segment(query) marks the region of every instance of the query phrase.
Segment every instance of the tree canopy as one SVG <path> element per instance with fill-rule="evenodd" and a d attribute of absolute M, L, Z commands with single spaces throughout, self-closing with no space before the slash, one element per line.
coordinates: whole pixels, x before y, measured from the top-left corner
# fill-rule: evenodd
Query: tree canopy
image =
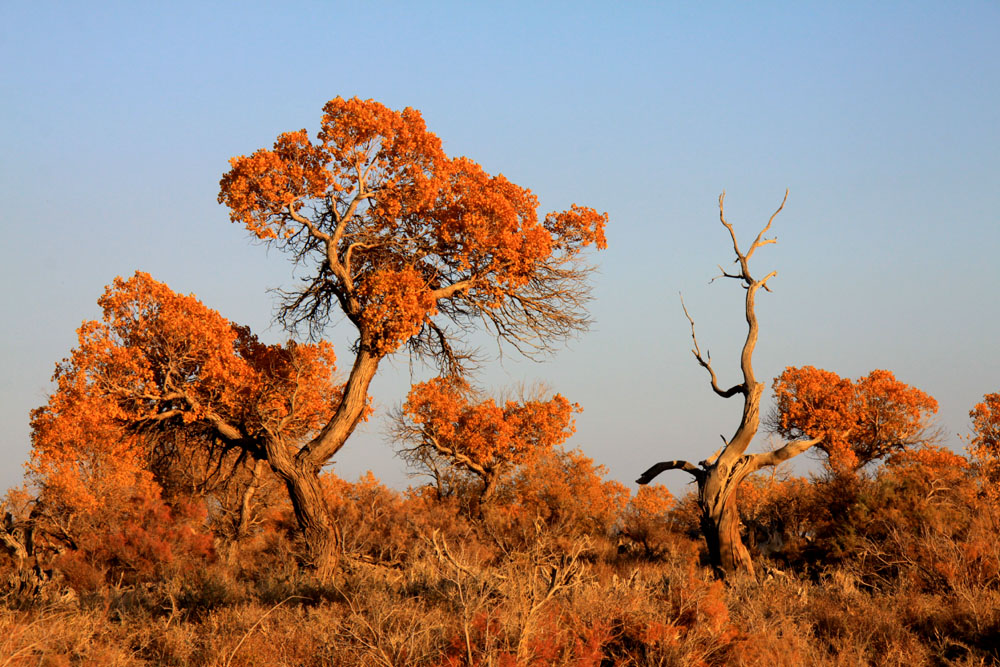
<path fill-rule="evenodd" d="M 771 417 L 771 430 L 786 438 L 823 437 L 817 446 L 827 454 L 830 464 L 834 469 L 853 470 L 919 443 L 928 438 L 927 421 L 937 410 L 937 400 L 922 391 L 897 380 L 891 371 L 875 370 L 854 382 L 825 370 L 806 366 L 787 368 L 773 383 L 776 406 L 775 412 Z"/>
<path fill-rule="evenodd" d="M 305 439 L 329 420 L 342 392 L 335 380 L 335 356 L 329 343 L 264 345 L 246 328 L 231 323 L 191 295 L 178 294 L 146 273 L 138 272 L 129 279 L 117 278 L 98 301 L 103 311 L 102 320 L 84 322 L 78 331 L 78 346 L 57 367 L 53 378 L 58 385 L 47 404 L 32 413 L 33 448 L 29 471 L 49 491 L 48 499 L 85 511 L 98 500 L 97 495 L 116 476 L 128 476 L 119 486 L 154 483 L 148 473 L 158 459 L 170 459 L 174 471 L 194 457 L 206 464 L 197 474 L 204 476 L 230 452 L 235 451 L 240 463 L 266 458 L 265 442 L 269 437 L 292 443 Z"/>
<path fill-rule="evenodd" d="M 439 377 L 413 386 L 395 420 L 394 435 L 401 448 L 400 453 L 411 465 L 438 478 L 440 466 L 478 477 L 482 484 L 480 498 L 483 503 L 489 500 L 501 475 L 519 465 L 529 464 L 541 454 L 565 442 L 576 431 L 572 414 L 582 409 L 558 393 L 544 401 L 542 396 L 498 402 L 476 391 L 460 378 Z"/>
<path fill-rule="evenodd" d="M 287 293 L 281 314 L 287 325 L 305 325 L 314 333 L 320 332 L 336 309 L 358 327 L 360 348 L 382 357 L 408 341 L 412 350 L 448 367 L 461 359 L 452 343 L 475 319 L 525 353 L 547 348 L 585 327 L 586 269 L 576 259 L 589 244 L 604 249 L 606 215 L 578 205 L 540 218 L 535 194 L 500 175 L 492 176 L 469 158 L 448 158 L 438 137 L 426 129 L 421 113 L 409 107 L 398 113 L 372 100 L 335 98 L 326 104 L 315 142 L 304 130 L 280 134 L 273 147 L 231 159 L 232 168 L 222 179 L 219 200 L 230 208 L 232 218 L 267 243 L 288 251 L 308 275 L 300 289 Z"/>

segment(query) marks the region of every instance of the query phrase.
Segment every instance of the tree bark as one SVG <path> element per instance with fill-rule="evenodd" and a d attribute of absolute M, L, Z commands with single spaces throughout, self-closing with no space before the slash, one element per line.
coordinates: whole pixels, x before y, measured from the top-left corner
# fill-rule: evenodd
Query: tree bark
<path fill-rule="evenodd" d="M 344 444 L 364 415 L 368 402 L 368 389 L 377 370 L 380 357 L 371 352 L 366 336 L 362 335 L 358 352 L 345 388 L 341 403 L 332 418 L 316 437 L 295 453 L 283 442 L 273 438 L 268 439 L 266 447 L 268 463 L 286 485 L 299 527 L 304 537 L 313 564 L 324 578 L 333 572 L 339 563 L 343 544 L 338 526 L 323 495 L 319 475 L 320 470 Z"/>
<path fill-rule="evenodd" d="M 253 511 L 253 499 L 261 483 L 261 478 L 263 474 L 265 462 L 258 459 L 255 463 L 251 480 L 247 488 L 242 495 L 238 520 L 236 530 L 236 534 L 239 539 L 248 535 L 251 524 Z"/>
<path fill-rule="evenodd" d="M 711 566 L 719 578 L 735 575 L 744 575 L 753 577 L 755 573 L 750 553 L 743 542 L 740 529 L 741 525 L 736 498 L 736 490 L 749 470 L 739 470 L 731 475 L 723 475 L 724 469 L 717 465 L 710 469 L 704 478 L 704 482 L 699 484 L 699 505 L 702 512 L 701 524 L 707 547 Z"/>
<path fill-rule="evenodd" d="M 339 562 L 342 544 L 340 533 L 323 493 L 319 475 L 319 467 L 292 456 L 286 444 L 276 439 L 269 439 L 266 446 L 269 463 L 274 471 L 284 483 L 288 492 L 299 529 L 302 533 L 313 565 L 324 578 L 335 570 Z"/>

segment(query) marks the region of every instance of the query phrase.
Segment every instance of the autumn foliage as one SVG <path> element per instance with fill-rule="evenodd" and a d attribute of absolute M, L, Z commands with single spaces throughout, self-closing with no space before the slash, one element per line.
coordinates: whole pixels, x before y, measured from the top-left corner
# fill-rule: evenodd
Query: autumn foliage
<path fill-rule="evenodd" d="M 545 346 L 576 331 L 586 319 L 579 307 L 586 292 L 576 259 L 586 246 L 605 247 L 606 215 L 578 205 L 540 218 L 536 196 L 500 175 L 492 176 L 468 158 L 448 158 L 438 137 L 427 130 L 420 112 L 409 108 L 396 112 L 372 100 L 335 98 L 326 104 L 315 141 L 303 130 L 280 135 L 272 148 L 231 159 L 232 168 L 222 179 L 219 200 L 230 208 L 232 220 L 244 225 L 259 238 L 285 250 L 314 270 L 309 286 L 288 296 L 284 311 L 285 321 L 322 327 L 333 308 L 340 309 L 359 330 L 362 347 L 381 358 L 409 340 L 413 349 L 444 362 L 456 361 L 447 339 L 459 333 L 443 329 L 439 318 L 460 323 L 481 319 L 498 334 L 522 349 Z"/>
<path fill-rule="evenodd" d="M 969 445 L 969 452 L 975 465 L 980 471 L 984 482 L 983 493 L 1000 502 L 1000 393 L 992 393 L 984 396 L 983 401 L 974 406 L 970 413 L 973 430 Z"/>
<path fill-rule="evenodd" d="M 830 466 L 839 470 L 853 470 L 919 443 L 926 435 L 927 419 L 937 411 L 937 401 L 920 390 L 898 381 L 890 371 L 876 370 L 856 381 L 840 377 L 832 372 L 807 366 L 800 368 L 788 367 L 773 383 L 776 411 L 771 420 L 772 430 L 787 438 L 825 436 L 817 446 L 827 454 Z"/>
<path fill-rule="evenodd" d="M 57 388 L 46 405 L 32 413 L 33 450 L 28 472 L 40 488 L 44 510 L 63 516 L 62 529 L 70 540 L 77 540 L 75 521 L 132 505 L 134 497 L 150 503 L 165 492 L 169 496 L 207 495 L 213 499 L 217 517 L 253 510 L 241 505 L 249 487 L 263 484 L 253 462 L 266 459 L 265 440 L 276 439 L 293 442 L 306 437 L 327 420 L 341 392 L 334 380 L 335 359 L 329 343 L 263 345 L 246 328 L 232 324 L 191 296 L 179 295 L 142 272 L 130 278 L 116 280 L 99 300 L 104 317 L 81 325 L 78 346 L 55 370 Z"/>
<path fill-rule="evenodd" d="M 491 500 L 501 479 L 518 466 L 529 465 L 550 449 L 562 444 L 575 430 L 572 414 L 580 411 L 580 406 L 557 394 L 546 400 L 537 399 L 497 401 L 483 396 L 462 379 L 453 377 L 440 377 L 414 385 L 395 419 L 394 435 L 401 444 L 400 454 L 411 466 L 433 477 L 440 494 L 452 493 L 456 475 L 476 477 L 479 483 L 477 505 Z"/>

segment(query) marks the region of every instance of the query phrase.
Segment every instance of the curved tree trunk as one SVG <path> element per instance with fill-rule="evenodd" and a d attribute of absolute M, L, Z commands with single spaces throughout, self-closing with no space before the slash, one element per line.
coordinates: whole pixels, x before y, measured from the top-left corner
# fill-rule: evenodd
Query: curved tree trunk
<path fill-rule="evenodd" d="M 747 474 L 736 474 L 724 480 L 720 474 L 720 468 L 716 466 L 709 471 L 705 478 L 705 482 L 699 484 L 699 505 L 702 511 L 701 526 L 707 545 L 710 562 L 717 576 L 721 578 L 732 574 L 754 576 L 754 569 L 750 553 L 743 542 L 740 529 L 741 525 L 736 498 L 736 490 Z"/>
<path fill-rule="evenodd" d="M 312 565 L 325 577 L 335 569 L 339 562 L 342 541 L 337 527 L 322 491 L 318 467 L 306 465 L 301 461 L 292 457 L 286 444 L 272 438 L 267 444 L 268 461 L 274 471 L 285 484 L 292 504 L 298 526 L 304 537 Z"/>
<path fill-rule="evenodd" d="M 380 357 L 370 351 L 370 346 L 364 334 L 339 406 L 331 419 L 315 438 L 296 452 L 280 441 L 270 438 L 266 444 L 268 463 L 286 485 L 299 527 L 305 539 L 313 564 L 324 577 L 333 572 L 339 564 L 343 543 L 339 528 L 323 495 L 319 475 L 320 470 L 343 445 L 364 415 L 367 405 L 368 389 L 377 369 Z"/>

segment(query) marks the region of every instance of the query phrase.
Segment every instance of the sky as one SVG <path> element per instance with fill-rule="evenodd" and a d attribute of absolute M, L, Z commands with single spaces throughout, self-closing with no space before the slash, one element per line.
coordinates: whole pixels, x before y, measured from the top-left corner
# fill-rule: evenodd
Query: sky
<path fill-rule="evenodd" d="M 996 48 L 1000 11 L 997 2 L 761 3 L 433 2 L 162 2 L 0 3 L 0 274 L 4 325 L 0 329 L 0 487 L 18 484 L 30 449 L 29 410 L 46 403 L 54 364 L 70 353 L 81 321 L 99 317 L 96 300 L 114 277 L 143 270 L 277 343 L 289 336 L 272 322 L 274 302 L 268 289 L 290 284 L 289 259 L 254 243 L 215 200 L 229 158 L 266 147 L 284 130 L 317 130 L 323 104 L 334 96 L 372 98 L 392 108 L 416 107 L 452 156 L 464 155 L 534 191 L 545 213 L 577 203 L 609 212 L 608 249 L 594 256 L 593 329 L 540 364 L 507 353 L 487 364 L 477 381 L 491 390 L 540 379 L 584 408 L 571 441 L 627 485 L 653 462 L 676 458 L 702 460 L 737 428 L 741 405 L 713 395 L 706 375 L 691 356 L 690 329 L 677 296 L 682 293 L 723 385 L 738 383 L 743 292 L 734 281 L 708 282 L 735 256 L 718 218 L 717 197 L 725 189 L 727 217 L 747 245 L 790 189 L 788 203 L 773 225 L 779 243 L 758 250 L 750 267 L 758 274 L 779 271 L 757 302 L 761 328 L 754 369 L 767 384 L 787 366 L 814 365 L 854 379 L 880 367 L 938 399 L 937 423 L 951 446 L 961 450 L 970 408 L 988 392 L 1000 391 L 1000 268 L 1000 62 Z M 432 374 L 401 356 L 384 363 L 372 387 L 377 413 L 336 456 L 335 472 L 351 480 L 369 469 L 397 489 L 412 483 L 386 436 L 383 414 L 403 401 L 410 384 Z M 343 322 L 327 332 L 346 368 L 353 331 Z M 659 478 L 677 493 L 691 478 L 676 470 Z"/>

